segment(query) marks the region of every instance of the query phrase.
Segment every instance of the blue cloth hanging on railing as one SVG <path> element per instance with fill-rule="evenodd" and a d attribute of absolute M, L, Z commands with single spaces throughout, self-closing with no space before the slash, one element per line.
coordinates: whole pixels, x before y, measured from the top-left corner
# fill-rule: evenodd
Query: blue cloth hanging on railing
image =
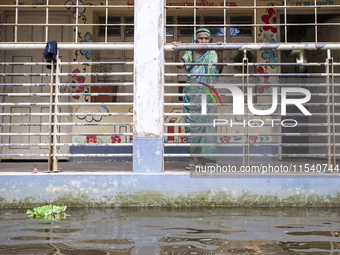
<path fill-rule="evenodd" d="M 47 61 L 47 62 L 51 62 L 57 58 L 57 42 L 55 41 L 49 41 L 51 42 L 47 42 L 45 49 L 43 53 L 44 56 Z M 49 69 L 51 69 L 51 66 L 49 65 L 46 67 Z"/>

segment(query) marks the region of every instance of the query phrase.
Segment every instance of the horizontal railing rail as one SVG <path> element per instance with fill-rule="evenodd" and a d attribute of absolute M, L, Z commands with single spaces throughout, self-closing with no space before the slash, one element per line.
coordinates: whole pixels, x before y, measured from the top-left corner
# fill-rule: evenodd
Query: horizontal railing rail
<path fill-rule="evenodd" d="M 52 63 L 12 62 L 1 62 L 2 71 L 0 75 L 4 82 L 0 84 L 1 97 L 0 104 L 2 108 L 0 114 L 1 122 L 0 145 L 1 151 L 0 160 L 12 159 L 48 159 L 49 171 L 58 171 L 58 162 L 61 158 L 76 161 L 92 160 L 103 161 L 132 161 L 133 131 L 133 113 L 129 111 L 133 108 L 133 71 L 114 71 L 115 66 L 121 69 L 132 69 L 133 61 L 63 62 L 59 59 Z M 42 72 L 13 72 L 14 68 L 25 66 L 42 66 Z M 31 45 L 12 45 L 10 49 L 34 49 L 41 48 L 41 45 L 35 44 Z M 82 65 L 87 65 L 87 72 L 71 72 Z M 119 45 L 110 45 L 109 49 L 122 50 Z M 115 92 L 101 92 L 97 89 L 115 89 Z M 133 45 L 124 45 L 124 50 L 133 49 Z M 42 82 L 30 82 L 32 78 L 38 78 Z M 51 70 L 45 69 L 46 64 L 53 66 Z M 106 147 L 105 151 L 99 149 Z M 45 81 L 50 78 L 50 82 Z"/>
<path fill-rule="evenodd" d="M 177 46 L 167 45 L 165 50 L 244 50 L 243 63 L 182 63 L 166 62 L 165 83 L 164 123 L 165 151 L 164 156 L 166 160 L 174 160 L 178 158 L 216 158 L 217 162 L 231 162 L 240 157 L 244 164 L 249 164 L 250 160 L 255 161 L 270 157 L 269 161 L 279 161 L 286 158 L 326 159 L 329 165 L 336 164 L 337 152 L 339 145 L 339 106 L 338 99 L 340 95 L 339 80 L 340 72 L 335 70 L 340 64 L 332 59 L 332 53 L 336 54 L 339 44 L 335 43 L 327 44 L 291 44 L 229 44 L 225 45 L 209 44 L 181 44 Z M 268 50 L 275 50 L 278 55 L 281 50 L 319 50 L 326 51 L 327 58 L 323 61 L 300 63 L 249 63 L 246 57 L 246 50 Z M 218 101 L 216 95 L 212 94 L 217 102 L 206 102 L 205 106 L 218 110 L 205 113 L 200 112 L 203 103 L 182 102 L 181 97 L 189 97 L 194 96 L 202 98 L 208 94 L 202 90 L 198 93 L 186 93 L 178 90 L 183 87 L 192 88 L 203 88 L 203 84 L 187 83 L 184 80 L 199 77 L 216 77 L 219 81 L 215 84 L 206 84 L 214 87 L 223 102 Z M 287 104 L 281 102 L 281 96 L 287 96 L 279 91 L 283 88 L 302 88 L 308 90 L 311 99 L 303 104 L 309 111 L 310 117 L 298 109 L 292 109 L 283 115 L 279 109 Z M 199 73 L 185 73 L 184 68 L 181 72 L 174 68 L 188 66 L 225 66 L 223 72 L 219 74 Z M 273 104 L 273 97 L 272 88 L 277 88 L 276 110 L 267 115 L 253 114 L 247 107 L 248 87 L 253 89 L 251 96 L 252 100 L 251 104 L 258 110 L 269 109 Z M 244 102 L 237 102 L 238 106 L 243 105 L 245 110 L 243 115 L 233 113 L 232 109 L 235 105 L 233 94 L 228 88 L 237 87 L 241 89 L 244 97 Z M 292 128 L 281 124 L 285 119 L 298 120 Z M 203 129 L 190 133 L 190 128 L 215 127 L 215 131 L 207 131 Z M 203 137 L 211 138 L 212 142 L 190 142 L 192 137 L 204 141 Z M 293 68 L 304 68 L 303 72 L 295 71 L 281 72 L 286 67 Z M 302 93 L 288 93 L 287 98 L 301 98 Z M 203 152 L 203 147 L 216 147 L 215 152 Z M 257 72 L 257 67 L 269 68 L 271 72 Z M 207 120 L 203 118 L 211 118 L 221 121 L 214 126 L 211 119 Z M 191 148 L 202 148 L 202 153 L 193 152 Z M 200 122 L 191 121 L 190 118 L 201 118 Z M 190 107 L 194 107 L 195 111 L 190 113 Z M 183 107 L 187 107 L 187 111 L 183 113 Z M 268 82 L 263 83 L 264 76 Z M 247 121 L 255 120 L 255 124 Z M 317 68 L 312 71 L 308 68 Z"/>

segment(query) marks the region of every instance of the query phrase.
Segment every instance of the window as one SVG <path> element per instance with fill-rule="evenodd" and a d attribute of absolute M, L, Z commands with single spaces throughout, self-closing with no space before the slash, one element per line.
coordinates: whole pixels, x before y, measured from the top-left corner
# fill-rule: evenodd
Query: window
<path fill-rule="evenodd" d="M 174 28 L 173 26 L 169 27 L 171 26 L 166 26 L 166 36 L 170 36 L 173 37 L 174 35 Z M 166 18 L 166 25 L 169 25 L 174 24 L 174 18 L 173 16 L 169 16 L 167 17 Z"/>
<path fill-rule="evenodd" d="M 204 18 L 204 23 L 208 25 L 222 25 L 220 26 L 213 27 L 211 26 L 207 26 L 207 27 L 211 32 L 213 36 L 224 36 L 224 26 L 223 28 L 224 21 L 224 17 L 222 16 L 208 16 Z"/>
<path fill-rule="evenodd" d="M 120 17 L 116 17 L 110 16 L 108 17 L 107 26 L 107 35 L 120 35 L 121 33 L 121 25 L 113 26 L 110 24 L 121 24 Z M 105 35 L 105 26 L 100 26 L 99 29 L 99 35 L 101 36 Z M 105 24 L 105 16 L 100 16 L 99 19 L 99 24 Z"/>
<path fill-rule="evenodd" d="M 252 35 L 252 30 L 251 26 L 236 26 L 234 27 L 230 27 L 229 32 L 230 32 L 230 36 L 245 35 Z M 231 16 L 230 19 L 230 24 L 240 25 L 247 24 L 251 25 L 253 23 L 253 19 L 252 16 Z"/>
<path fill-rule="evenodd" d="M 193 16 L 180 16 L 182 17 L 178 17 L 178 24 L 181 25 L 187 25 L 182 27 L 180 25 L 178 28 L 178 36 L 192 36 L 194 33 L 194 28 L 193 23 L 194 25 L 194 20 Z M 199 17 L 196 17 L 196 24 L 200 25 L 199 18 Z"/>
<path fill-rule="evenodd" d="M 281 42 L 311 42 L 316 41 L 315 28 L 315 13 L 305 14 L 291 14 L 287 14 L 286 18 L 287 22 L 287 27 L 286 32 L 284 26 L 280 26 L 280 38 Z M 330 14 L 317 13 L 317 19 L 318 41 L 327 42 L 336 42 L 338 38 L 331 37 L 337 34 L 334 29 L 332 32 L 332 28 L 336 28 L 337 24 L 332 23 L 338 19 L 339 15 L 337 14 Z M 284 24 L 284 15 L 280 15 L 280 22 Z"/>
<path fill-rule="evenodd" d="M 107 35 L 121 35 L 122 27 L 121 17 L 114 16 L 110 16 L 108 17 L 107 26 Z M 124 24 L 132 24 L 130 25 L 126 25 L 124 29 L 124 34 L 127 35 L 133 35 L 134 33 L 134 17 L 132 16 L 127 16 L 129 17 L 124 17 Z M 105 33 L 105 26 L 101 25 L 99 28 L 99 35 L 104 37 Z M 100 16 L 99 19 L 99 24 L 105 24 L 105 16 Z M 116 26 L 111 24 L 117 24 Z"/>
<path fill-rule="evenodd" d="M 125 17 L 125 23 L 128 24 L 133 24 L 131 25 L 127 25 L 125 28 L 125 35 L 133 35 L 134 33 L 134 17 L 132 16 L 130 17 Z"/>

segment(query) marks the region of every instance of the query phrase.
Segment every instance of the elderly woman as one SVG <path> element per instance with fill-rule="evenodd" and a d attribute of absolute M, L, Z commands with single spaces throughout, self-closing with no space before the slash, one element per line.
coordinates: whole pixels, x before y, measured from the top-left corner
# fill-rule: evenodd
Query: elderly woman
<path fill-rule="evenodd" d="M 216 148 L 213 143 L 216 143 L 216 136 L 212 135 L 211 136 L 207 135 L 200 136 L 199 134 L 216 133 L 216 128 L 212 126 L 214 116 L 204 115 L 196 116 L 201 113 L 201 96 L 189 95 L 190 94 L 204 94 L 207 88 L 202 84 L 206 84 L 210 85 L 216 83 L 218 77 L 213 75 L 215 74 L 222 73 L 223 65 L 194 65 L 197 63 L 223 63 L 223 51 L 195 50 L 197 51 L 186 51 L 180 60 L 179 55 L 179 51 L 175 51 L 175 62 L 192 63 L 192 65 L 176 66 L 179 68 L 185 68 L 186 72 L 189 74 L 186 82 L 191 86 L 185 86 L 183 90 L 183 102 L 194 104 L 192 105 L 184 106 L 184 113 L 189 113 L 194 115 L 184 116 L 184 123 L 190 123 L 190 125 L 186 127 L 186 133 L 190 133 L 187 139 L 188 143 L 196 145 L 188 147 L 189 154 L 203 154 L 199 157 L 191 157 L 191 163 L 185 168 L 189 170 L 195 169 L 196 166 L 201 166 L 207 163 L 215 163 L 216 161 L 215 157 L 208 155 L 216 153 Z M 196 39 L 193 39 L 193 43 L 211 43 L 213 40 L 212 36 L 209 30 L 204 28 L 196 30 Z M 216 113 L 217 111 L 216 106 L 207 106 L 207 113 Z M 211 145 L 205 146 L 196 146 L 200 143 L 211 143 Z M 210 97 L 207 98 L 207 103 L 212 103 L 213 99 Z M 171 43 L 175 46 L 177 46 L 182 42 L 175 42 Z M 207 75 L 201 77 L 200 74 L 212 74 L 211 76 Z M 199 125 L 202 124 L 210 124 L 212 125 Z M 221 45 L 221 42 L 216 43 Z"/>

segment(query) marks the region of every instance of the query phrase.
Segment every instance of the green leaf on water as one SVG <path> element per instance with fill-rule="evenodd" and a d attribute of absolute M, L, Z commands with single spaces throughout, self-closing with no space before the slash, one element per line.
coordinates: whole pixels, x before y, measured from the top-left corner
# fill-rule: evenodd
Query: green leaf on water
<path fill-rule="evenodd" d="M 65 211 L 68 207 L 64 205 L 60 206 L 52 205 L 44 205 L 46 206 L 37 207 L 32 210 L 27 210 L 27 214 L 29 215 L 31 219 L 47 221 L 53 221 L 57 220 L 58 221 L 62 220 L 66 218 L 66 214 Z"/>

